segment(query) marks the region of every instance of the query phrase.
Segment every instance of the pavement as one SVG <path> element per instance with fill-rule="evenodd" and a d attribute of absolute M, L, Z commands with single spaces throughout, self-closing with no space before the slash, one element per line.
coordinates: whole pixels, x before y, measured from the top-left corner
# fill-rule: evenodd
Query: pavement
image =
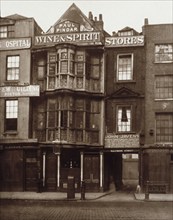
<path fill-rule="evenodd" d="M 121 202 L 148 201 L 166 201 L 173 202 L 173 194 L 149 194 L 149 198 L 147 199 L 145 198 L 145 194 L 143 193 L 128 192 L 118 191 L 111 191 L 107 192 L 92 192 L 90 193 L 86 192 L 85 195 L 85 199 L 81 200 L 81 193 L 75 193 L 75 197 L 70 199 L 67 198 L 67 193 L 61 192 L 44 192 L 40 193 L 34 192 L 0 192 L 0 200 L 36 200 L 41 201 L 39 200 L 45 201 L 88 201 L 107 202 Z"/>

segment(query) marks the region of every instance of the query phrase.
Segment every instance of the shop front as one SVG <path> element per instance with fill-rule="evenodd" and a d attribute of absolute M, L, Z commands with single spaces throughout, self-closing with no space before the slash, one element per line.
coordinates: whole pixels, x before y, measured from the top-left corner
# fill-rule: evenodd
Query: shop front
<path fill-rule="evenodd" d="M 104 189 L 107 190 L 126 190 L 132 189 L 133 191 L 140 182 L 140 154 L 139 139 L 139 135 L 137 134 L 121 135 L 107 134 L 106 138 L 105 138 L 104 161 Z"/>

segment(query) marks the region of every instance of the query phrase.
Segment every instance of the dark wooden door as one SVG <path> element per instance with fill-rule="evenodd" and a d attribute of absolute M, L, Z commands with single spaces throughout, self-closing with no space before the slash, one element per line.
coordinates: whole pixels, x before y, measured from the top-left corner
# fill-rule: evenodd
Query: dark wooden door
<path fill-rule="evenodd" d="M 51 152 L 47 152 L 46 155 L 46 181 L 45 179 L 46 187 L 46 191 L 56 191 L 57 187 L 57 159 L 55 154 Z"/>
<path fill-rule="evenodd" d="M 100 170 L 99 168 L 100 166 L 99 155 L 84 155 L 84 178 L 86 185 L 86 190 L 99 190 L 99 182 L 100 184 L 99 177 L 100 177 L 99 170 Z"/>
<path fill-rule="evenodd" d="M 0 155 L 0 189 L 6 191 L 23 191 L 23 166 L 23 151 L 21 150 L 4 150 Z"/>
<path fill-rule="evenodd" d="M 37 151 L 35 150 L 30 150 L 25 152 L 25 180 L 26 178 L 25 187 L 26 191 L 37 191 L 38 187 L 38 175 L 37 158 Z"/>

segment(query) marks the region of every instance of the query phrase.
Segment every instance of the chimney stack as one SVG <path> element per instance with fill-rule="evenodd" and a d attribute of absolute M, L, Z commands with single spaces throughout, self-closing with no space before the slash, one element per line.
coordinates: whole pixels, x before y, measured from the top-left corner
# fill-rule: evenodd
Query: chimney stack
<path fill-rule="evenodd" d="M 148 19 L 149 18 L 145 18 L 144 21 L 144 25 L 148 25 L 149 24 Z"/>

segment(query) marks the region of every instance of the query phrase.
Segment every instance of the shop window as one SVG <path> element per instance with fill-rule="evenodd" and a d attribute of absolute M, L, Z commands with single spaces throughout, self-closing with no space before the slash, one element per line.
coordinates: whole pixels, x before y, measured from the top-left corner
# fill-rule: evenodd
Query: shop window
<path fill-rule="evenodd" d="M 5 109 L 6 113 L 5 118 L 6 116 L 5 121 L 5 130 L 8 131 L 17 131 L 17 127 L 18 111 L 18 100 L 6 100 L 5 105 Z"/>
<path fill-rule="evenodd" d="M 172 143 L 173 139 L 173 114 L 156 114 L 156 142 L 159 143 L 165 142 Z"/>
<path fill-rule="evenodd" d="M 120 132 L 130 132 L 131 130 L 131 107 L 129 106 L 119 106 L 117 112 L 117 131 Z"/>
<path fill-rule="evenodd" d="M 133 55 L 131 54 L 121 54 L 123 55 L 118 55 L 117 60 L 117 80 L 120 81 L 132 80 L 133 78 Z"/>
<path fill-rule="evenodd" d="M 168 75 L 170 76 L 156 76 L 155 85 L 155 98 L 158 99 L 173 99 L 173 75 Z"/>
<path fill-rule="evenodd" d="M 11 26 L 1 26 L 0 29 L 0 38 L 14 37 L 14 25 L 9 25 Z"/>
<path fill-rule="evenodd" d="M 19 70 L 20 58 L 17 54 L 17 56 L 8 56 L 7 59 L 7 80 L 19 80 Z"/>
<path fill-rule="evenodd" d="M 160 63 L 169 62 L 173 62 L 173 44 L 158 44 L 156 45 L 155 46 L 155 62 Z"/>

